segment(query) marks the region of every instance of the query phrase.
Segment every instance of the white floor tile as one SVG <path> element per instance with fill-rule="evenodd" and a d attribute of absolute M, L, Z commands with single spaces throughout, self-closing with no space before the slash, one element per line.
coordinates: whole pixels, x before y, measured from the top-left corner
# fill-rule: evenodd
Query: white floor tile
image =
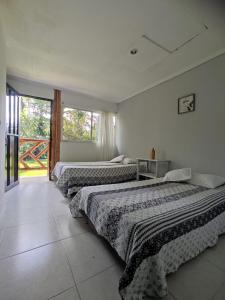
<path fill-rule="evenodd" d="M 121 298 L 118 291 L 119 281 L 121 274 L 121 269 L 116 266 L 114 266 L 109 268 L 103 272 L 83 282 L 79 283 L 78 284 L 78 289 L 82 300 L 120 300 Z"/>
<path fill-rule="evenodd" d="M 44 221 L 51 219 L 53 219 L 53 207 L 55 203 L 57 206 L 63 198 L 59 191 L 56 189 L 52 183 L 45 182 L 43 183 L 34 183 L 30 182 L 28 185 L 28 183 L 19 185 L 5 194 L 3 201 L 3 206 L 0 215 L 0 228 L 2 228 Z M 68 211 L 68 206 L 64 205 Z M 48 202 L 50 201 L 54 204 Z M 52 201 L 53 199 L 56 201 Z"/>
<path fill-rule="evenodd" d="M 54 300 L 80 300 L 80 299 L 77 292 L 76 288 L 72 288 L 68 290 L 64 292 L 63 292 L 56 296 L 49 299 Z"/>
<path fill-rule="evenodd" d="M 34 182 L 30 180 L 26 180 L 26 181 L 16 187 L 5 194 L 3 201 L 2 208 L 0 215 L 0 228 L 20 225 L 33 223 L 43 221 L 47 219 L 63 215 L 71 216 L 69 208 L 69 202 L 56 187 L 54 183 L 45 181 L 41 182 Z"/>
<path fill-rule="evenodd" d="M 68 256 L 69 262 L 72 268 L 73 273 L 76 281 L 79 282 L 85 280 L 90 277 L 117 263 L 117 260 L 114 254 L 108 248 L 102 240 L 92 233 L 84 233 L 62 241 Z"/>
<path fill-rule="evenodd" d="M 45 300 L 61 292 L 62 291 L 74 286 L 72 275 L 64 255 L 59 244 L 54 244 L 8 258 L 0 261 L 0 299 L 9 300 Z"/>
<path fill-rule="evenodd" d="M 0 227 L 1 229 L 9 227 L 11 227 L 28 224 L 38 223 L 43 221 L 53 220 L 53 218 L 50 213 L 46 208 L 40 207 L 41 206 L 35 208 L 33 207 L 28 207 L 24 208 L 15 206 L 14 209 L 3 209 L 0 215 Z"/>
<path fill-rule="evenodd" d="M 183 300 L 211 300 L 212 297 L 218 289 L 225 281 L 225 273 L 220 270 L 212 264 L 206 260 L 202 255 L 188 262 L 182 266 L 180 268 L 177 272 L 168 276 L 168 287 L 176 299 Z"/>
<path fill-rule="evenodd" d="M 175 299 L 169 292 L 168 295 L 162 298 L 158 298 L 154 297 L 155 298 L 150 298 L 147 300 L 177 300 L 179 299 Z"/>
<path fill-rule="evenodd" d="M 119 281 L 123 271 L 121 267 L 117 265 L 110 267 L 104 271 L 78 284 L 78 289 L 82 300 L 119 300 L 121 299 L 118 288 L 119 286 Z M 157 298 L 147 299 L 150 300 L 175 300 L 175 298 L 171 297 L 173 296 L 169 294 L 168 296 L 159 299 Z"/>
<path fill-rule="evenodd" d="M 216 293 L 211 300 L 224 300 L 225 298 L 225 284 L 223 284 Z"/>
<path fill-rule="evenodd" d="M 59 240 L 59 234 L 57 230 L 54 222 L 47 221 L 47 222 L 36 223 L 17 226 L 16 227 L 6 228 L 2 230 L 2 236 L 0 242 L 0 258 L 7 257 L 13 255 L 48 244 L 48 243 Z"/>
<path fill-rule="evenodd" d="M 75 287 L 71 270 L 78 284 L 81 300 L 115 300 L 120 299 L 118 292 L 118 284 L 122 269 L 115 255 L 106 244 L 91 231 L 89 226 L 84 219 L 73 219 L 68 208 L 68 201 L 55 186 L 53 182 L 48 182 L 46 178 L 29 179 L 25 180 L 18 186 L 5 194 L 4 198 L 1 202 L 0 223 L 0 300 L 45 300 L 49 299 L 62 300 L 80 300 L 79 296 Z M 180 267 L 176 273 L 168 276 L 168 285 L 170 293 L 164 300 L 225 300 L 225 236 L 220 238 L 218 245 L 208 250 L 204 254 Z M 16 254 L 24 251 L 28 251 L 17 256 Z M 62 242 L 53 242 L 63 238 Z M 36 247 L 41 247 L 34 250 L 29 250 Z M 11 255 L 16 255 L 8 258 L 3 258 Z M 47 243 L 53 243 L 46 246 Z"/>
<path fill-rule="evenodd" d="M 74 219 L 70 214 L 70 216 L 64 215 L 60 215 L 55 217 L 55 220 L 58 232 L 59 232 L 60 238 L 64 238 L 71 237 L 78 234 L 82 233 L 89 232 L 91 231 L 90 227 L 85 219 L 83 218 Z"/>
<path fill-rule="evenodd" d="M 214 247 L 207 249 L 205 258 L 211 262 L 211 263 L 215 265 L 223 271 L 225 272 L 225 235 L 221 236 L 220 235 L 218 242 Z"/>

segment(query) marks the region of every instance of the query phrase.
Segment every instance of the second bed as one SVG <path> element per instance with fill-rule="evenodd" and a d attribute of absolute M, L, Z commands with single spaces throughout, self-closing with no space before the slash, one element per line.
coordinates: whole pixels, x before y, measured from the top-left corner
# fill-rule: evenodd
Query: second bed
<path fill-rule="evenodd" d="M 60 189 L 66 197 L 70 197 L 78 192 L 82 187 L 89 186 L 108 184 L 119 183 L 129 181 L 136 179 L 137 169 L 137 164 L 129 164 L 115 163 L 104 161 L 106 162 L 97 162 L 75 163 L 64 163 L 58 162 L 53 172 L 54 178 L 55 176 L 56 184 Z"/>

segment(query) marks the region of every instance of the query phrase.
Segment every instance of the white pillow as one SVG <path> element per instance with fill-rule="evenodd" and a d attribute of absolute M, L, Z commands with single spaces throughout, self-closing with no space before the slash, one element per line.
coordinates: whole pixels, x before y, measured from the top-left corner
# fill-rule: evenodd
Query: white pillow
<path fill-rule="evenodd" d="M 136 164 L 136 160 L 131 158 L 126 157 L 125 159 L 124 157 L 123 164 Z"/>
<path fill-rule="evenodd" d="M 219 186 L 224 184 L 225 182 L 225 178 L 223 177 L 210 174 L 206 174 L 194 173 L 193 172 L 191 180 L 188 182 L 191 184 L 205 187 L 210 188 L 215 188 Z"/>
<path fill-rule="evenodd" d="M 184 168 L 182 169 L 178 169 L 167 172 L 164 178 L 163 177 L 163 181 L 173 181 L 177 182 L 190 180 L 191 178 L 191 168 Z"/>
<path fill-rule="evenodd" d="M 114 163 L 118 163 L 122 162 L 125 156 L 126 155 L 121 155 L 119 156 L 118 156 L 114 158 L 111 160 L 109 161 Z"/>

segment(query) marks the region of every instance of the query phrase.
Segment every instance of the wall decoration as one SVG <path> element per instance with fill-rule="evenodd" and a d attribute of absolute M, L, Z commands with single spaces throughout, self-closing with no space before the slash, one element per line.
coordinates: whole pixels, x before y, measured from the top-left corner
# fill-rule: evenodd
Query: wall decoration
<path fill-rule="evenodd" d="M 195 94 L 191 94 L 180 98 L 178 98 L 178 114 L 181 114 L 195 111 Z"/>

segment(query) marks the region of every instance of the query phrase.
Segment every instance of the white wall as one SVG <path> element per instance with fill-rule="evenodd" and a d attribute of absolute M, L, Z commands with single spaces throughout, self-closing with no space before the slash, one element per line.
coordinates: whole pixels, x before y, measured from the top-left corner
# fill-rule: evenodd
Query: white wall
<path fill-rule="evenodd" d="M 6 68 L 5 47 L 5 43 L 3 35 L 1 28 L 1 23 L 0 26 L 0 146 L 1 144 L 0 153 L 0 200 L 3 195 L 4 191 L 5 178 L 4 175 L 5 155 L 5 146 L 4 148 L 5 142 L 5 103 L 6 95 L 5 97 L 6 89 Z"/>
<path fill-rule="evenodd" d="M 99 111 L 104 111 L 117 112 L 117 104 L 105 101 L 86 95 L 66 90 L 62 90 L 62 106 L 67 106 L 81 109 Z M 96 143 L 92 142 L 84 143 L 86 142 L 65 142 L 61 141 L 61 161 L 91 161 L 100 160 L 100 155 Z M 53 99 L 53 91 L 54 87 L 38 83 L 32 82 L 9 76 L 8 75 L 7 81 L 12 87 L 16 89 L 19 93 L 51 99 Z"/>
<path fill-rule="evenodd" d="M 197 171 L 225 175 L 225 55 L 222 55 L 200 66 L 177 77 L 144 92 L 121 103 L 120 102 L 118 115 L 119 123 L 119 133 L 117 137 L 118 146 L 120 153 L 126 153 L 132 157 L 149 157 L 149 151 L 152 147 L 156 147 L 156 154 L 158 158 L 168 159 L 173 162 L 172 168 L 187 167 L 191 167 Z M 177 98 L 192 93 L 196 93 L 196 111 L 191 113 L 180 115 L 177 112 Z"/>

